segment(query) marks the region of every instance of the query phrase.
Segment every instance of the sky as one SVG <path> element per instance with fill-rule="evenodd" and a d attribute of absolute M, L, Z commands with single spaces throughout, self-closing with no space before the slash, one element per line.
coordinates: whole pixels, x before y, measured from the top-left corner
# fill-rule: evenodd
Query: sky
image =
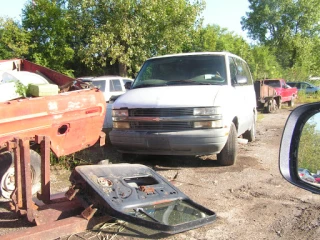
<path fill-rule="evenodd" d="M 216 24 L 233 32 L 247 39 L 246 32 L 242 31 L 240 22 L 242 16 L 245 16 L 249 6 L 248 0 L 206 0 L 206 8 L 204 12 L 203 11 L 204 23 L 205 25 L 210 24 Z M 2 3 L 0 10 L 0 17 L 10 17 L 19 20 L 21 19 L 21 13 L 27 0 L 0 0 Z"/>

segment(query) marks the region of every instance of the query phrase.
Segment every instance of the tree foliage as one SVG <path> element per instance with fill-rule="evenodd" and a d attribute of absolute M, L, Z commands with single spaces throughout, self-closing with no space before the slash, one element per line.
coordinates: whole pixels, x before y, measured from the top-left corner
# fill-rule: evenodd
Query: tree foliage
<path fill-rule="evenodd" d="M 320 28 L 320 0 L 249 0 L 250 5 L 249 7 L 250 11 L 243 17 L 241 22 L 243 29 L 248 31 L 249 35 L 253 40 L 257 40 L 262 44 L 274 49 L 274 52 L 281 67 L 292 73 L 300 73 L 287 76 L 295 79 L 300 78 L 306 78 L 310 73 L 315 74 L 320 73 L 314 65 L 318 63 L 318 59 L 314 55 L 314 50 L 318 47 Z"/>
<path fill-rule="evenodd" d="M 9 19 L 0 18 L 0 59 L 22 58 L 23 57 L 28 54 L 31 47 L 30 44 L 30 37 L 29 33 L 22 28 L 17 22 L 12 19 L 8 18 Z"/>
<path fill-rule="evenodd" d="M 320 13 L 320 0 L 249 0 L 250 10 L 241 21 L 244 30 L 248 30 L 249 35 L 256 42 L 250 44 L 240 36 L 215 24 L 202 26 L 201 14 L 205 6 L 205 0 L 87 0 L 29 0 L 23 10 L 21 25 L 11 19 L 0 19 L 0 58 L 25 57 L 37 63 L 67 74 L 76 76 L 112 74 L 129 75 L 133 76 L 138 72 L 141 65 L 147 58 L 154 56 L 173 53 L 203 51 L 227 51 L 238 55 L 249 63 L 254 79 L 283 77 L 292 80 L 300 80 L 320 75 L 320 55 L 316 54 L 320 49 L 319 27 Z"/>
<path fill-rule="evenodd" d="M 243 17 L 241 22 L 244 30 L 248 30 L 250 37 L 254 40 L 258 40 L 262 43 L 270 43 L 274 45 L 282 45 L 292 38 L 298 35 L 304 38 L 311 38 L 319 35 L 320 28 L 319 24 L 320 16 L 320 1 L 316 0 L 249 0 L 250 5 L 249 8 L 251 11 L 246 13 L 246 17 Z"/>
<path fill-rule="evenodd" d="M 137 72 L 140 66 L 145 59 L 152 56 L 182 51 L 183 42 L 187 41 L 191 41 L 190 34 L 195 26 L 197 18 L 204 6 L 202 0 L 195 1 L 179 0 L 147 0 L 143 1 L 135 0 L 125 0 L 121 1 L 107 0 L 94 1 L 90 0 L 70 0 L 68 6 L 76 31 L 84 41 L 78 47 L 78 53 L 84 63 L 92 68 L 102 68 L 109 64 L 113 65 L 118 64 L 125 67 L 129 72 Z"/>
<path fill-rule="evenodd" d="M 283 75 L 282 74 L 282 69 L 277 61 L 277 60 L 273 51 L 272 48 L 268 47 L 264 45 L 256 45 L 258 46 L 253 46 L 251 51 L 253 56 L 253 60 L 250 64 L 250 68 L 253 75 L 255 79 L 276 78 Z"/>
<path fill-rule="evenodd" d="M 73 57 L 74 52 L 69 43 L 72 36 L 70 29 L 69 20 L 65 6 L 67 4 L 65 0 L 35 0 L 28 3 L 23 10 L 22 26 L 28 31 L 31 37 L 31 42 L 35 44 L 35 46 L 29 53 L 29 58 L 37 63 L 51 68 L 69 75 L 71 75 L 72 71 L 65 68 L 65 66 Z"/>

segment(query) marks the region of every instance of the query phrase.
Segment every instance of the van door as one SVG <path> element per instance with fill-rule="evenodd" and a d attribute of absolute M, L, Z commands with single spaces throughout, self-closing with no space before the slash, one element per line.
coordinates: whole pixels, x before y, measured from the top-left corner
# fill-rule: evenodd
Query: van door
<path fill-rule="evenodd" d="M 229 63 L 231 78 L 231 82 L 234 88 L 235 88 L 237 104 L 238 108 L 236 109 L 239 123 L 238 130 L 238 135 L 240 135 L 250 128 L 254 119 L 253 110 L 256 102 L 254 89 L 253 86 L 253 81 L 249 69 L 247 65 L 243 60 L 233 57 L 229 57 Z M 238 76 L 247 77 L 247 84 L 238 84 L 236 80 Z"/>

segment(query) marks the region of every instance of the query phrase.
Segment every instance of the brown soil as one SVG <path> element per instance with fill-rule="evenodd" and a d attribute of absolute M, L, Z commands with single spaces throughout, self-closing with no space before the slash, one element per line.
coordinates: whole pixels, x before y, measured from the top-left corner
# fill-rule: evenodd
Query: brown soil
<path fill-rule="evenodd" d="M 284 108 L 273 114 L 263 114 L 257 124 L 257 132 L 256 141 L 245 145 L 239 143 L 238 160 L 234 166 L 222 167 L 216 164 L 216 155 L 197 157 L 182 157 L 170 156 L 145 157 L 137 158 L 134 162 L 150 166 L 163 176 L 170 180 L 175 176 L 175 185 L 187 195 L 198 203 L 214 211 L 217 215 L 216 221 L 203 227 L 174 235 L 166 235 L 129 224 L 125 224 L 125 228 L 115 235 L 115 231 L 119 231 L 120 227 L 113 227 L 105 225 L 97 230 L 61 238 L 62 239 L 112 239 L 131 239 L 135 238 L 158 239 L 214 239 L 218 240 L 231 239 L 319 239 L 320 233 L 320 220 L 319 215 L 320 197 L 292 185 L 285 181 L 280 174 L 278 164 L 279 147 L 283 129 L 286 120 L 290 112 L 290 108 Z M 10 212 L 8 203 L 0 203 L 0 235 L 25 227 L 32 226 L 23 218 L 18 220 L 14 213 Z M 57 168 L 52 171 L 52 184 L 54 191 L 64 191 L 69 185 L 68 181 L 69 171 Z M 114 164 L 120 162 L 120 155 L 110 145 L 99 150 L 98 155 L 102 158 L 107 159 Z"/>

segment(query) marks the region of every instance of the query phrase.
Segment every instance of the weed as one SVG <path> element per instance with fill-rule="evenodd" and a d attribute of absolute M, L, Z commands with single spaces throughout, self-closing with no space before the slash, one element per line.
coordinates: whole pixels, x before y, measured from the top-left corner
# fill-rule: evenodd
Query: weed
<path fill-rule="evenodd" d="M 50 161 L 51 165 L 56 165 L 61 166 L 66 169 L 71 170 L 75 168 L 76 166 L 80 165 L 84 165 L 95 164 L 104 159 L 105 158 L 103 148 L 95 145 L 91 147 L 66 156 L 56 157 L 51 151 L 50 157 Z"/>
<path fill-rule="evenodd" d="M 304 104 L 302 103 L 308 103 L 319 102 L 320 100 L 320 93 L 305 93 L 304 91 L 300 91 L 299 90 L 298 95 L 296 102 Z"/>

